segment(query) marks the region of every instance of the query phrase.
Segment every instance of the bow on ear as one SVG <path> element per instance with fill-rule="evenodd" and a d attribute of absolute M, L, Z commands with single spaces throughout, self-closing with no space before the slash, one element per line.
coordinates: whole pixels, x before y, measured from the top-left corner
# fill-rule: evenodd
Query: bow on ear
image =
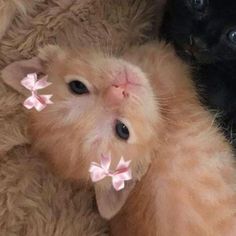
<path fill-rule="evenodd" d="M 120 160 L 115 169 L 116 170 L 110 170 L 111 160 L 111 155 L 102 155 L 100 164 L 92 162 L 89 170 L 92 181 L 95 183 L 95 192 L 98 209 L 102 217 L 106 219 L 110 219 L 114 217 L 121 209 L 125 203 L 130 193 L 135 186 L 136 182 L 145 174 L 147 170 L 149 165 L 150 159 L 149 157 L 144 157 L 137 162 L 132 166 L 132 174 L 131 171 L 131 166 L 130 168 L 131 161 L 125 161 L 122 157 Z"/>
<path fill-rule="evenodd" d="M 116 191 L 119 191 L 125 188 L 125 181 L 131 180 L 132 178 L 131 174 L 131 170 L 129 167 L 131 161 L 124 161 L 123 157 L 122 157 L 117 166 L 115 171 L 111 171 L 110 169 L 111 161 L 111 157 L 110 155 L 106 156 L 102 154 L 101 160 L 101 164 L 95 163 L 97 162 L 92 162 L 89 171 L 91 175 L 91 178 L 93 182 L 97 182 L 105 178 L 106 177 L 111 177 L 113 186 Z"/>

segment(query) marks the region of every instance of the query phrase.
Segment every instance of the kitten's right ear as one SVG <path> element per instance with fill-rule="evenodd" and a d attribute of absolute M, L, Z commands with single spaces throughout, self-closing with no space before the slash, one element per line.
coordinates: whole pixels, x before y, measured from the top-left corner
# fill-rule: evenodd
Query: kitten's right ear
<path fill-rule="evenodd" d="M 1 75 L 2 78 L 4 82 L 15 90 L 24 95 L 26 95 L 27 91 L 20 83 L 23 78 L 27 76 L 27 74 L 34 73 L 44 73 L 44 69 L 42 63 L 42 61 L 37 57 L 35 57 L 29 60 L 25 60 L 14 62 L 10 64 L 2 70 Z"/>
<path fill-rule="evenodd" d="M 48 69 L 52 63 L 56 62 L 64 58 L 65 54 L 63 50 L 57 46 L 51 45 L 49 45 L 39 50 L 39 54 L 38 56 L 28 60 L 24 60 L 15 62 L 10 64 L 2 70 L 1 75 L 4 82 L 17 91 L 22 94 L 25 95 L 28 93 L 26 89 L 20 84 L 21 80 L 31 73 L 44 74 L 46 75 L 48 73 Z"/>

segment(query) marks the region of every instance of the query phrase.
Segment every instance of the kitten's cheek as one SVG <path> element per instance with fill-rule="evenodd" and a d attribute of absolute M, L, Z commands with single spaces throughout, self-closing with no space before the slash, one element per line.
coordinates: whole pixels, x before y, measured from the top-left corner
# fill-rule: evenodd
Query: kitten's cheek
<path fill-rule="evenodd" d="M 101 146 L 101 141 L 102 143 L 101 138 L 97 137 L 95 137 L 95 139 L 91 142 L 91 146 L 94 148 L 97 148 L 100 144 Z"/>
<path fill-rule="evenodd" d="M 85 153 L 87 153 L 91 152 L 91 148 L 93 150 L 98 150 L 100 147 L 102 143 L 102 138 L 95 134 L 88 134 L 86 137 L 86 142 L 84 142 L 83 147 Z"/>

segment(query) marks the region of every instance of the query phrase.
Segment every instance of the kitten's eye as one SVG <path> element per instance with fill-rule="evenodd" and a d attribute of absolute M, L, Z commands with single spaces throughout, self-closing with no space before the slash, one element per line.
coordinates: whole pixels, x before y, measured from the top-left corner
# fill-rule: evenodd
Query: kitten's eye
<path fill-rule="evenodd" d="M 236 44 L 236 29 L 232 30 L 228 33 L 228 39 L 229 39 L 231 43 Z"/>
<path fill-rule="evenodd" d="M 74 81 L 69 82 L 69 87 L 72 92 L 79 95 L 86 94 L 90 93 L 89 92 L 89 90 L 87 88 L 81 81 L 76 80 Z"/>
<path fill-rule="evenodd" d="M 191 0 L 192 6 L 195 10 L 199 11 L 203 11 L 207 5 L 207 0 Z"/>
<path fill-rule="evenodd" d="M 116 134 L 120 139 L 127 140 L 129 139 L 129 131 L 125 124 L 118 120 L 117 119 L 115 126 L 115 130 Z"/>

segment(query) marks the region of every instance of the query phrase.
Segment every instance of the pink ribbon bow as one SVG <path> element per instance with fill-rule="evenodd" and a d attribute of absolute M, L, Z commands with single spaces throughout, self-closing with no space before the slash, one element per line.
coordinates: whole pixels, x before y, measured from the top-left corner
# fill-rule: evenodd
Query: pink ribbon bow
<path fill-rule="evenodd" d="M 38 90 L 43 89 L 52 84 L 48 82 L 47 81 L 47 76 L 46 76 L 41 79 L 37 81 L 37 74 L 35 73 L 31 73 L 33 74 L 29 74 L 24 78 L 22 79 L 21 84 L 23 86 L 27 89 L 31 91 L 32 95 L 25 100 L 23 105 L 28 109 L 30 109 L 34 108 L 38 111 L 42 111 L 47 105 L 48 104 L 52 104 L 54 103 L 50 100 L 52 96 L 53 95 L 39 95 L 37 91 Z"/>
<path fill-rule="evenodd" d="M 95 163 L 97 162 L 92 162 L 89 171 L 93 182 L 97 182 L 105 178 L 106 177 L 111 177 L 112 179 L 112 184 L 116 191 L 118 191 L 122 190 L 125 186 L 125 181 L 130 180 L 132 179 L 130 167 L 129 166 L 131 161 L 125 161 L 122 156 L 117 166 L 115 171 L 111 171 L 109 170 L 111 162 L 111 157 L 110 155 L 106 156 L 102 155 L 101 158 L 101 164 Z"/>

